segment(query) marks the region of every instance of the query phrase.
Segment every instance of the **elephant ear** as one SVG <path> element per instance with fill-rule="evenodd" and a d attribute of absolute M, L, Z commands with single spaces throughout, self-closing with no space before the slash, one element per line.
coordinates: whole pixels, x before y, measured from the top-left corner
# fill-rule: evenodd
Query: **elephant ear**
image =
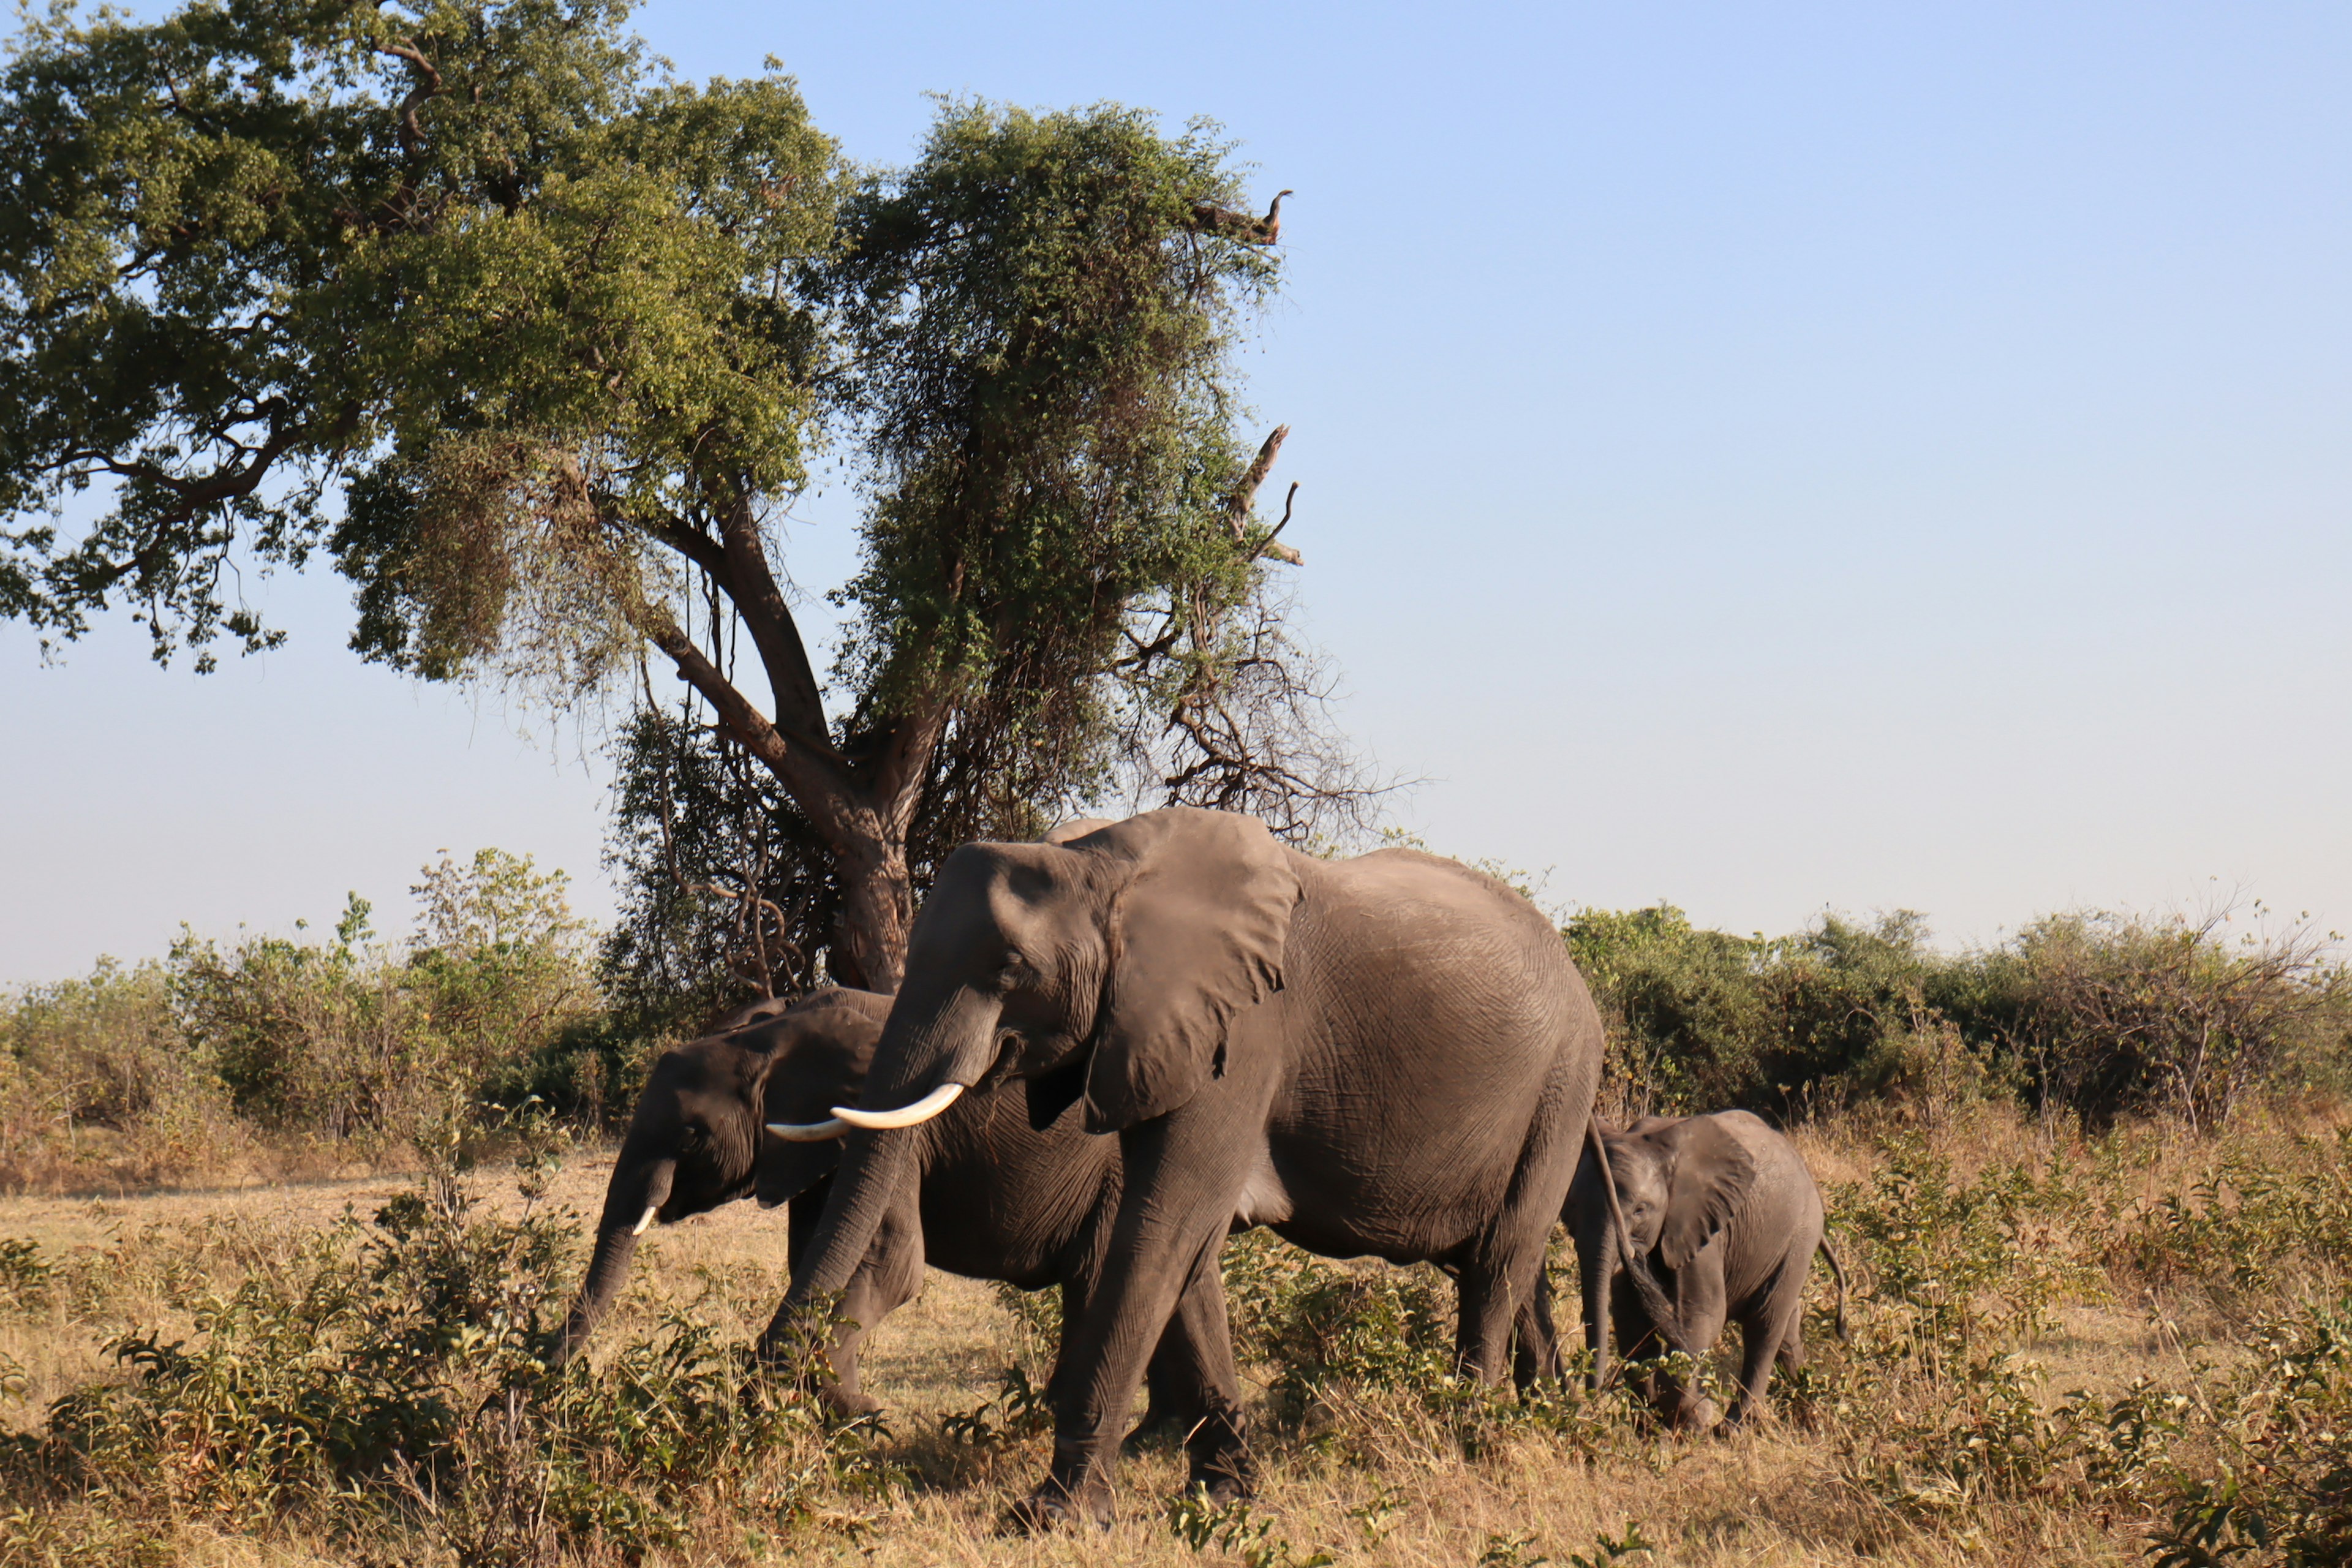
<path fill-rule="evenodd" d="M 762 1086 L 762 1121 L 807 1123 L 826 1120 L 834 1104 L 856 1104 L 887 1014 L 887 999 L 837 989 L 814 994 L 773 1025 L 769 1063 Z M 757 1166 L 754 1193 L 761 1207 L 774 1207 L 803 1194 L 837 1167 L 843 1146 L 839 1139 L 803 1143 L 764 1136 Z"/>
<path fill-rule="evenodd" d="M 1665 1213 L 1659 1237 L 1659 1257 L 1668 1269 L 1681 1269 L 1722 1230 L 1745 1200 L 1755 1180 L 1756 1167 L 1748 1151 L 1715 1118 L 1700 1115 L 1648 1135 L 1668 1151 L 1673 1160 Z"/>
<path fill-rule="evenodd" d="M 1141 815 L 1075 840 L 1067 847 L 1104 858 L 1106 973 L 1085 1080 L 1084 1110 L 1087 1131 L 1099 1134 L 1129 1127 L 1182 1106 L 1222 1070 L 1228 1033 L 1234 1016 L 1281 988 L 1286 940 L 1302 888 L 1285 850 L 1257 819 L 1234 814 L 1178 806 Z"/>

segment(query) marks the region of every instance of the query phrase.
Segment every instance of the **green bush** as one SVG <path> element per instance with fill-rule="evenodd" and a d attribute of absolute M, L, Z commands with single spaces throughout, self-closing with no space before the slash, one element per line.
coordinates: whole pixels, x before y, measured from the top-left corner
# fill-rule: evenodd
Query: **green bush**
<path fill-rule="evenodd" d="M 2266 1083 L 2347 1085 L 2352 1073 L 2352 980 L 2313 932 L 2234 935 L 2236 914 L 2155 921 L 2091 912 L 2049 916 L 1998 947 L 1947 955 L 1928 948 L 1920 917 L 1900 912 L 1866 924 L 1830 916 L 1797 935 L 1741 937 L 1696 927 L 1681 910 L 1664 904 L 1631 911 L 1582 910 L 1562 934 L 1594 991 L 1609 1029 L 1612 1072 L 1633 1110 L 1693 1111 L 1743 1106 L 1782 1118 L 1867 1101 L 1905 1109 L 1929 1122 L 1951 1107 L 2000 1091 L 2103 1129 L 2123 1114 L 2168 1113 L 2210 1132 Z"/>
<path fill-rule="evenodd" d="M 1873 1096 L 1916 1100 L 1933 1110 L 1982 1091 L 1982 1068 L 1929 1003 L 1940 963 L 1926 947 L 1924 922 L 1906 911 L 1864 925 L 1828 916 L 1808 931 L 1782 938 L 1740 937 L 1695 927 L 1681 910 L 1663 904 L 1633 911 L 1584 910 L 1565 926 L 1562 936 L 1604 1011 L 1617 1075 L 1628 1087 L 1633 1108 L 1675 1112 L 1747 1107 L 1783 1116 Z"/>
<path fill-rule="evenodd" d="M 218 1081 L 189 1050 L 172 1005 L 170 976 L 164 966 L 152 962 L 129 968 L 102 958 L 89 977 L 30 988 L 0 1002 L 0 1170 L 22 1173 L 59 1155 L 70 1161 L 88 1152 L 89 1132 L 139 1133 L 146 1159 L 164 1163 L 190 1146 L 209 1144 L 227 1134 L 231 1110 Z"/>

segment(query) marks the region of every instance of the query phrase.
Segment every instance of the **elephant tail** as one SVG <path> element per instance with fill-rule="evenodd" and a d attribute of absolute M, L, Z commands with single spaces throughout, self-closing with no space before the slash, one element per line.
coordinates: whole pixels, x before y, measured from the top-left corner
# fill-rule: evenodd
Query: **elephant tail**
<path fill-rule="evenodd" d="M 1842 1264 L 1824 1236 L 1817 1245 L 1817 1249 L 1829 1265 L 1836 1281 L 1838 1293 L 1835 1318 L 1836 1331 L 1841 1342 L 1852 1342 L 1846 1314 L 1847 1281 Z"/>

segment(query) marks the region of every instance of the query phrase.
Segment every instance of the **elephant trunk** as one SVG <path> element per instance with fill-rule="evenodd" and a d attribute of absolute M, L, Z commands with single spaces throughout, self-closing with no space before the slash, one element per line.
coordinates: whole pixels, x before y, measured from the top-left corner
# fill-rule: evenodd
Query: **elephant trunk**
<path fill-rule="evenodd" d="M 1609 1298 L 1615 1268 L 1617 1238 L 1613 1228 L 1604 1220 L 1599 1226 L 1585 1225 L 1584 1245 L 1579 1247 L 1580 1278 L 1586 1342 L 1591 1360 L 1590 1386 L 1596 1391 L 1605 1384 L 1609 1370 L 1611 1351 L 1611 1318 Z"/>
<path fill-rule="evenodd" d="M 913 1178 L 919 1142 L 929 1135 L 919 1125 L 854 1131 L 845 1141 L 826 1205 L 803 1260 L 796 1260 L 791 1290 L 762 1343 L 763 1353 L 777 1354 L 790 1318 L 807 1302 L 842 1290 L 863 1261 L 904 1182 Z M 975 1084 L 994 1064 L 999 1003 L 959 988 L 932 1006 L 903 994 L 891 1015 L 860 1100 L 867 1107 L 903 1109 L 937 1096 L 950 1084 Z"/>
<path fill-rule="evenodd" d="M 675 1173 L 675 1160 L 638 1161 L 625 1145 L 610 1184 L 588 1271 L 568 1315 L 551 1363 L 559 1368 L 578 1356 L 628 1276 L 639 1237 L 649 1215 L 667 1198 Z"/>

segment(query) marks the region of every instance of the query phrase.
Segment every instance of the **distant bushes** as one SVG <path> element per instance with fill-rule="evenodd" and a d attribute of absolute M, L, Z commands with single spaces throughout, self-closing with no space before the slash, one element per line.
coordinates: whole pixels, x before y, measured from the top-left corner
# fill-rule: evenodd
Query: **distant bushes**
<path fill-rule="evenodd" d="M 1744 938 L 1696 927 L 1679 909 L 1664 905 L 1630 911 L 1584 910 L 1562 932 L 1608 1016 L 1615 1073 L 1637 1111 L 1746 1106 L 1782 1116 L 1874 1100 L 1930 1116 L 1957 1102 L 2000 1093 L 2103 1127 L 2123 1114 L 2168 1113 L 2209 1131 L 2266 1082 L 2339 1080 L 2352 1039 L 2352 985 L 2324 943 L 2305 931 L 2275 938 L 2233 934 L 2231 915 L 2162 922 L 2094 912 L 2047 917 L 1998 947 L 1947 955 L 1927 948 L 1921 918 L 1905 911 L 1865 924 L 1832 916 L 1796 936 Z"/>
<path fill-rule="evenodd" d="M 89 978 L 35 988 L 0 1003 L 0 1180 L 103 1173 L 119 1179 L 229 1162 L 264 1135 L 290 1135 L 368 1150 L 404 1145 L 423 1129 L 534 1096 L 552 1109 L 591 1121 L 633 1099 L 638 1060 L 607 1026 L 594 975 L 591 934 L 567 910 L 562 873 L 539 873 L 529 859 L 486 848 L 466 862 L 445 858 L 416 884 L 420 929 L 405 945 L 371 942 L 368 904 L 354 895 L 330 941 L 252 936 L 226 944 L 184 936 L 165 960 L 128 969 L 103 960 Z"/>

